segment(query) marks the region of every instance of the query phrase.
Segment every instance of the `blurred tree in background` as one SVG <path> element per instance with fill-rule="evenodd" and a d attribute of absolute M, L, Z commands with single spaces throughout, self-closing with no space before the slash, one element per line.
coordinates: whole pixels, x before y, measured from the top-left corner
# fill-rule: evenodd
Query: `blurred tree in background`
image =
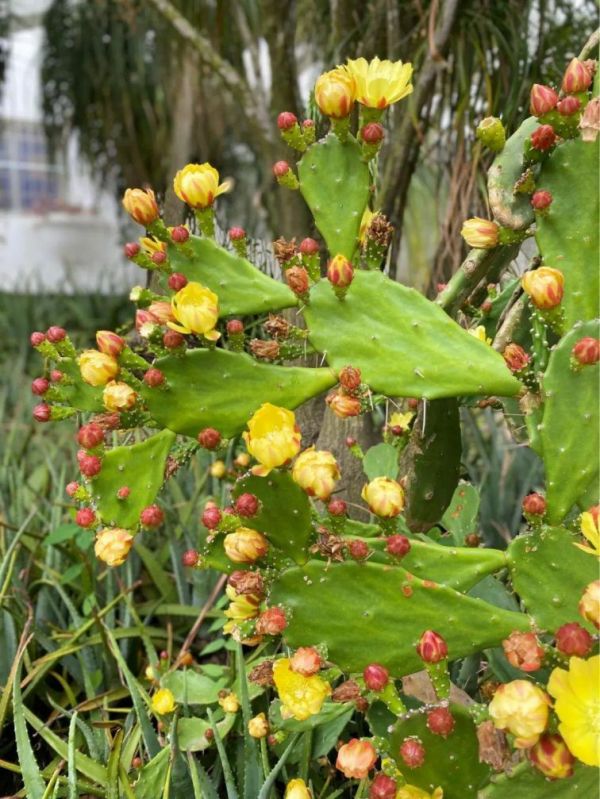
<path fill-rule="evenodd" d="M 165 196 L 167 219 L 175 221 L 184 211 L 169 189 L 174 172 L 189 161 L 211 161 L 224 175 L 241 174 L 243 183 L 224 205 L 227 223 L 242 224 L 254 235 L 304 236 L 312 232 L 300 198 L 288 196 L 284 204 L 271 174 L 271 163 L 287 154 L 278 137 L 275 117 L 283 110 L 319 118 L 307 94 L 320 70 L 359 55 L 413 61 L 415 90 L 406 104 L 392 110 L 382 157 L 385 165 L 375 201 L 397 228 L 389 272 L 423 288 L 451 275 L 463 256 L 458 229 L 467 215 L 485 212 L 480 186 L 488 163 L 473 138 L 474 122 L 489 114 L 499 115 L 510 130 L 526 102 L 531 82 L 556 82 L 565 59 L 577 54 L 597 22 L 594 0 L 286 0 L 94 0 L 90 2 L 54 1 L 45 18 L 46 40 L 43 69 L 45 120 L 51 143 L 58 144 L 73 130 L 78 133 L 81 149 L 97 174 L 118 188 L 149 183 Z"/>

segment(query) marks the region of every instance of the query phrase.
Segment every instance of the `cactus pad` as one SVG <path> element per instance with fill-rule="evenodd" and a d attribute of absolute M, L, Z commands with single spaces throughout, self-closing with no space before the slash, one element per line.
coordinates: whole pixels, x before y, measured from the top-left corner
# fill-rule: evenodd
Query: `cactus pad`
<path fill-rule="evenodd" d="M 488 193 L 490 206 L 495 220 L 501 225 L 516 230 L 521 230 L 534 222 L 534 215 L 530 202 L 530 197 L 526 194 L 515 193 L 515 185 L 523 173 L 523 155 L 525 142 L 539 125 L 538 120 L 534 117 L 528 117 L 507 141 L 502 151 L 495 159 L 488 172 Z"/>
<path fill-rule="evenodd" d="M 505 773 L 496 776 L 492 782 L 481 791 L 479 799 L 546 799 L 576 799 L 596 796 L 598 783 L 598 769 L 576 763 L 573 776 L 565 779 L 549 780 L 531 766 L 524 763 L 513 776 Z"/>
<path fill-rule="evenodd" d="M 104 411 L 104 408 L 102 399 L 103 387 L 94 387 L 83 381 L 77 361 L 69 358 L 64 358 L 57 362 L 57 368 L 73 381 L 72 383 L 62 384 L 60 386 L 61 393 L 67 403 L 78 410 L 95 413 Z"/>

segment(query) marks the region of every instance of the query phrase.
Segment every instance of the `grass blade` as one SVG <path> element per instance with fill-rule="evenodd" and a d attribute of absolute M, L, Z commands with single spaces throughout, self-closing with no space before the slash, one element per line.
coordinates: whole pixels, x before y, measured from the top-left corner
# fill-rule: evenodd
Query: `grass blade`
<path fill-rule="evenodd" d="M 68 799 L 78 799 L 77 780 L 77 775 L 75 763 L 75 752 L 76 754 L 75 744 L 77 725 L 77 710 L 72 715 L 70 720 L 68 736 L 68 753 L 67 757 L 68 771 Z"/>
<path fill-rule="evenodd" d="M 20 684 L 21 680 L 22 660 L 25 650 L 24 646 L 19 656 L 13 686 L 13 718 L 17 751 L 21 765 L 23 781 L 28 799 L 43 799 L 47 787 L 34 755 L 33 749 L 29 739 L 24 713 Z"/>
<path fill-rule="evenodd" d="M 187 756 L 194 792 L 194 799 L 219 799 L 218 794 L 208 774 L 201 764 L 196 760 L 192 753 L 188 751 Z"/>
<path fill-rule="evenodd" d="M 268 799 L 271 790 L 279 773 L 290 755 L 300 737 L 301 733 L 297 733 L 292 738 L 276 764 L 263 784 L 257 799 Z"/>
<path fill-rule="evenodd" d="M 120 799 L 119 782 L 119 766 L 124 733 L 123 729 L 120 729 L 114 739 L 112 748 L 107 767 L 107 799 Z"/>
<path fill-rule="evenodd" d="M 211 709 L 207 708 L 209 718 L 212 728 L 216 745 L 221 763 L 227 792 L 227 799 L 239 799 L 239 795 L 235 784 L 233 772 L 219 731 Z"/>

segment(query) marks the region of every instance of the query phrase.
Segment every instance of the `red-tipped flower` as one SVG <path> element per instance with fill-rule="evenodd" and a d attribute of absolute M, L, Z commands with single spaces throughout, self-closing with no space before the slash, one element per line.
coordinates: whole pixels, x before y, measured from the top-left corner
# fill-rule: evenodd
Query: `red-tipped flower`
<path fill-rule="evenodd" d="M 250 493 L 242 493 L 236 500 L 234 506 L 235 512 L 240 516 L 246 518 L 250 518 L 256 515 L 259 509 L 260 504 L 258 498 L 254 495 Z"/>
<path fill-rule="evenodd" d="M 215 450 L 220 446 L 222 438 L 218 430 L 208 427 L 199 432 L 197 439 L 200 446 L 208 450 Z"/>
<path fill-rule="evenodd" d="M 546 502 L 544 497 L 539 494 L 534 492 L 526 496 L 523 501 L 522 506 L 524 513 L 533 516 L 543 516 L 546 511 Z"/>
<path fill-rule="evenodd" d="M 334 287 L 342 289 L 348 287 L 352 282 L 354 275 L 354 270 L 351 263 L 345 256 L 339 254 L 330 260 L 327 270 L 327 277 Z"/>
<path fill-rule="evenodd" d="M 31 391 L 34 395 L 41 396 L 46 393 L 49 387 L 50 383 L 46 378 L 42 377 L 38 377 L 32 381 L 31 387 Z"/>
<path fill-rule="evenodd" d="M 572 94 L 582 92 L 587 90 L 591 84 L 592 80 L 592 75 L 585 63 L 574 57 L 565 71 L 562 82 L 562 91 L 568 94 Z"/>
<path fill-rule="evenodd" d="M 149 387 L 154 388 L 163 385 L 165 381 L 165 377 L 162 371 L 156 368 L 149 368 L 145 373 L 143 377 L 144 383 Z"/>
<path fill-rule="evenodd" d="M 503 357 L 507 365 L 512 372 L 518 372 L 527 367 L 530 361 L 530 357 L 524 349 L 519 345 L 515 343 L 508 344 L 503 353 Z"/>
<path fill-rule="evenodd" d="M 246 238 L 246 233 L 243 228 L 238 226 L 234 226 L 229 229 L 228 234 L 231 241 L 240 241 Z"/>
<path fill-rule="evenodd" d="M 292 128 L 298 124 L 297 116 L 291 112 L 284 111 L 279 114 L 277 118 L 277 125 L 280 130 L 288 130 Z"/>
<path fill-rule="evenodd" d="M 244 332 L 244 326 L 242 321 L 238 319 L 234 319 L 227 322 L 226 328 L 229 335 L 238 335 Z"/>
<path fill-rule="evenodd" d="M 291 170 L 289 163 L 283 160 L 280 160 L 274 164 L 272 169 L 273 173 L 276 178 L 281 178 L 287 175 Z"/>
<path fill-rule="evenodd" d="M 101 330 L 96 332 L 96 340 L 98 348 L 103 353 L 116 358 L 121 353 L 127 344 L 124 339 L 112 331 Z"/>
<path fill-rule="evenodd" d="M 95 524 L 96 520 L 96 516 L 94 512 L 91 508 L 82 508 L 77 511 L 75 519 L 77 525 L 83 528 L 88 528 Z"/>
<path fill-rule="evenodd" d="M 551 780 L 564 779 L 572 776 L 574 767 L 576 761 L 561 736 L 557 734 L 544 734 L 528 752 L 531 763 L 545 776 Z"/>
<path fill-rule="evenodd" d="M 584 337 L 575 344 L 572 351 L 572 355 L 577 362 L 582 365 L 592 365 L 597 363 L 600 359 L 600 340 L 592 337 Z"/>
<path fill-rule="evenodd" d="M 410 540 L 405 536 L 401 534 L 395 534 L 390 536 L 386 540 L 386 551 L 391 555 L 397 558 L 402 558 L 410 551 L 411 547 Z"/>
<path fill-rule="evenodd" d="M 455 721 L 450 710 L 446 707 L 437 707 L 428 712 L 426 721 L 428 729 L 434 734 L 446 737 L 453 731 L 455 725 Z"/>
<path fill-rule="evenodd" d="M 531 89 L 530 96 L 530 110 L 533 116 L 539 117 L 553 110 L 558 102 L 558 95 L 551 87 L 540 84 L 534 84 Z"/>
<path fill-rule="evenodd" d="M 442 636 L 433 630 L 427 630 L 422 635 L 416 648 L 418 654 L 423 661 L 430 664 L 437 663 L 445 659 L 448 654 L 448 648 L 446 642 Z"/>
<path fill-rule="evenodd" d="M 169 276 L 168 280 L 168 284 L 169 288 L 176 292 L 180 290 L 186 286 L 188 282 L 187 277 L 181 273 L 175 272 Z"/>
<path fill-rule="evenodd" d="M 158 505 L 153 504 L 143 509 L 140 515 L 140 521 L 142 525 L 147 528 L 157 528 L 164 522 L 164 513 Z"/>
<path fill-rule="evenodd" d="M 383 666 L 377 663 L 373 663 L 364 668 L 363 675 L 365 684 L 369 690 L 379 692 L 385 688 L 389 681 L 389 671 Z"/>
<path fill-rule="evenodd" d="M 531 146 L 535 149 L 542 152 L 548 150 L 553 147 L 556 142 L 557 137 L 553 128 L 551 125 L 546 124 L 538 127 L 531 135 Z"/>
<path fill-rule="evenodd" d="M 80 445 L 86 449 L 93 449 L 104 442 L 104 430 L 100 425 L 94 422 L 90 422 L 80 428 L 77 434 L 77 440 Z"/>
<path fill-rule="evenodd" d="M 412 768 L 417 768 L 423 765 L 425 758 L 425 749 L 421 741 L 418 738 L 410 737 L 404 740 L 400 747 L 400 756 L 407 767 Z"/>
<path fill-rule="evenodd" d="M 152 253 L 151 258 L 152 262 L 157 265 L 161 265 L 166 262 L 167 258 L 167 253 L 163 251 L 156 251 Z"/>
<path fill-rule="evenodd" d="M 576 622 L 563 624 L 555 633 L 556 647 L 562 654 L 571 657 L 573 656 L 583 658 L 587 657 L 591 650 L 593 645 L 593 639 L 589 632 Z"/>
<path fill-rule="evenodd" d="M 549 191 L 543 190 L 538 190 L 532 195 L 531 200 L 531 204 L 534 209 L 538 211 L 542 211 L 546 209 L 550 206 L 553 201 L 553 196 Z"/>

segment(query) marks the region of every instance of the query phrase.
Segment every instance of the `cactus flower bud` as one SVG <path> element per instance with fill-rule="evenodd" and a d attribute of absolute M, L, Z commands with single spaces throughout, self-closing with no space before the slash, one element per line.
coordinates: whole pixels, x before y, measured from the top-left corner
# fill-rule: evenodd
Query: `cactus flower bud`
<path fill-rule="evenodd" d="M 266 538 L 259 532 L 250 528 L 244 527 L 239 527 L 235 532 L 225 536 L 224 543 L 225 552 L 228 558 L 236 563 L 252 563 L 265 556 L 269 548 L 269 544 Z"/>
<path fill-rule="evenodd" d="M 355 99 L 355 83 L 353 78 L 342 66 L 320 75 L 315 84 L 314 94 L 315 100 L 322 114 L 335 119 L 341 119 L 347 117 L 352 110 Z"/>
<path fill-rule="evenodd" d="M 66 493 L 71 497 L 74 497 L 80 487 L 80 483 L 73 481 L 69 482 L 65 488 Z"/>
<path fill-rule="evenodd" d="M 348 542 L 347 549 L 349 554 L 354 560 L 359 561 L 365 560 L 368 556 L 370 552 L 368 545 L 365 541 L 356 539 Z"/>
<path fill-rule="evenodd" d="M 327 277 L 334 287 L 338 289 L 346 289 L 351 284 L 354 277 L 354 270 L 351 263 L 345 256 L 338 254 L 331 259 L 327 268 Z"/>
<path fill-rule="evenodd" d="M 512 666 L 526 672 L 538 671 L 541 667 L 544 656 L 544 650 L 541 646 L 535 634 L 530 632 L 523 632 L 513 631 L 507 639 L 503 640 L 502 644 L 506 658 Z"/>
<path fill-rule="evenodd" d="M 284 610 L 279 607 L 275 606 L 265 610 L 257 619 L 255 627 L 256 633 L 260 635 L 270 635 L 274 636 L 280 634 L 287 627 L 287 621 Z"/>
<path fill-rule="evenodd" d="M 123 486 L 118 489 L 117 494 L 117 498 L 122 501 L 126 500 L 129 496 L 131 492 L 131 489 L 127 486 Z"/>
<path fill-rule="evenodd" d="M 216 505 L 212 505 L 205 508 L 201 517 L 201 522 L 207 529 L 212 530 L 216 529 L 220 523 L 222 518 L 221 512 Z"/>
<path fill-rule="evenodd" d="M 600 97 L 593 97 L 586 106 L 582 117 L 579 123 L 579 127 L 581 131 L 581 139 L 585 142 L 595 142 L 600 130 Z"/>
<path fill-rule="evenodd" d="M 97 387 L 105 385 L 116 377 L 119 371 L 119 365 L 114 357 L 105 353 L 91 349 L 83 351 L 78 360 L 81 375 L 84 381 L 90 385 Z"/>
<path fill-rule="evenodd" d="M 319 245 L 317 241 L 309 237 L 307 237 L 301 241 L 299 247 L 299 251 L 302 255 L 306 255 L 308 256 L 317 254 L 319 251 Z"/>
<path fill-rule="evenodd" d="M 154 192 L 150 189 L 128 188 L 125 192 L 122 201 L 124 209 L 135 222 L 145 227 L 148 227 L 159 218 L 159 209 L 156 201 Z"/>
<path fill-rule="evenodd" d="M 264 712 L 262 712 L 248 721 L 248 731 L 251 737 L 258 739 L 266 737 L 269 732 L 269 724 Z"/>
<path fill-rule="evenodd" d="M 46 336 L 47 340 L 54 344 L 58 343 L 62 341 L 66 338 L 66 332 L 63 327 L 55 326 L 51 326 L 46 332 Z"/>
<path fill-rule="evenodd" d="M 228 235 L 231 241 L 240 241 L 246 238 L 246 233 L 244 229 L 238 226 L 234 227 L 231 227 L 228 232 Z"/>
<path fill-rule="evenodd" d="M 154 368 L 149 368 L 145 373 L 143 377 L 144 382 L 147 386 L 151 388 L 155 388 L 160 386 L 164 384 L 165 380 L 164 374 L 161 370 Z"/>
<path fill-rule="evenodd" d="M 494 725 L 498 729 L 507 731 L 516 737 L 515 747 L 519 749 L 529 748 L 535 744 L 547 726 L 550 700 L 546 693 L 534 683 L 519 679 L 499 686 L 489 705 L 489 713 Z"/>
<path fill-rule="evenodd" d="M 303 267 L 291 267 L 285 271 L 285 278 L 289 287 L 297 296 L 302 297 L 307 294 L 310 287 L 308 271 Z"/>
<path fill-rule="evenodd" d="M 225 476 L 227 469 L 226 464 L 221 460 L 215 460 L 211 465 L 209 470 L 212 477 L 217 479 L 221 479 Z"/>
<path fill-rule="evenodd" d="M 113 567 L 121 565 L 126 559 L 133 544 L 133 537 L 128 530 L 121 528 L 106 528 L 98 532 L 96 539 L 94 550 L 97 557 L 109 566 Z"/>
<path fill-rule="evenodd" d="M 288 162 L 281 160 L 273 164 L 272 170 L 274 175 L 278 180 L 287 176 L 291 172 L 291 168 Z"/>
<path fill-rule="evenodd" d="M 470 247 L 480 249 L 490 249 L 497 246 L 499 237 L 499 227 L 495 222 L 477 217 L 468 219 L 464 222 L 461 231 L 461 235 Z"/>
<path fill-rule="evenodd" d="M 524 513 L 531 516 L 543 516 L 546 511 L 546 501 L 544 497 L 537 493 L 531 493 L 524 498 L 522 505 Z"/>
<path fill-rule="evenodd" d="M 126 344 L 124 339 L 112 331 L 101 330 L 96 332 L 96 341 L 99 351 L 114 358 L 118 357 L 124 348 Z"/>
<path fill-rule="evenodd" d="M 450 710 L 446 707 L 438 707 L 428 711 L 426 723 L 429 730 L 434 734 L 446 737 L 453 731 L 455 725 L 455 721 Z"/>
<path fill-rule="evenodd" d="M 152 262 L 158 266 L 159 266 L 166 262 L 167 256 L 166 252 L 160 250 L 152 253 L 151 258 Z"/>
<path fill-rule="evenodd" d="M 363 676 L 366 686 L 369 690 L 378 692 L 383 690 L 389 682 L 389 671 L 383 666 L 376 663 L 371 663 L 363 670 Z"/>
<path fill-rule="evenodd" d="M 234 319 L 227 322 L 226 328 L 229 335 L 238 335 L 244 332 L 244 326 L 242 321 L 238 319 Z"/>
<path fill-rule="evenodd" d="M 285 791 L 284 799 L 313 799 L 313 794 L 306 785 L 305 781 L 299 777 L 288 781 Z M 278 742 L 275 736 L 270 736 L 269 743 L 273 745 Z M 274 740 L 270 741 L 272 737 Z"/>
<path fill-rule="evenodd" d="M 183 225 L 175 226 L 171 231 L 171 238 L 174 243 L 178 244 L 182 244 L 188 241 L 190 235 L 189 231 L 187 227 Z"/>
<path fill-rule="evenodd" d="M 265 589 L 264 581 L 260 573 L 246 570 L 239 570 L 231 573 L 228 579 L 228 585 L 232 587 L 237 595 L 253 595 L 259 598 L 264 597 Z"/>
<path fill-rule="evenodd" d="M 418 656 L 426 663 L 432 664 L 437 663 L 445 659 L 448 655 L 448 648 L 446 642 L 442 636 L 433 630 L 427 630 L 421 636 L 416 648 Z"/>
<path fill-rule="evenodd" d="M 530 110 L 531 114 L 537 117 L 543 116 L 553 110 L 557 104 L 558 100 L 558 95 L 551 87 L 540 84 L 534 84 L 531 89 L 530 94 Z"/>
<path fill-rule="evenodd" d="M 162 339 L 163 341 L 163 345 L 168 349 L 176 349 L 182 346 L 185 342 L 185 337 L 181 334 L 173 330 L 167 330 L 163 335 Z"/>
<path fill-rule="evenodd" d="M 586 658 L 591 651 L 594 641 L 592 637 L 586 629 L 576 622 L 563 624 L 555 633 L 556 647 L 561 653 L 569 657 L 575 657 Z"/>
<path fill-rule="evenodd" d="M 173 712 L 175 708 L 175 699 L 173 694 L 168 688 L 160 688 L 154 695 L 152 699 L 152 710 L 159 715 L 167 715 Z"/>
<path fill-rule="evenodd" d="M 309 676 L 315 674 L 321 669 L 322 663 L 322 658 L 318 651 L 313 647 L 299 647 L 290 660 L 290 667 L 293 672 L 305 676 Z"/>
<path fill-rule="evenodd" d="M 211 451 L 218 449 L 222 440 L 221 434 L 214 428 L 205 428 L 198 433 L 197 440 L 201 447 Z"/>
<path fill-rule="evenodd" d="M 420 740 L 414 737 L 407 737 L 403 742 L 400 747 L 399 753 L 403 761 L 408 768 L 417 768 L 422 766 L 425 761 L 425 748 Z"/>
<path fill-rule="evenodd" d="M 372 783 L 369 790 L 369 799 L 395 799 L 397 790 L 397 781 L 383 773 L 377 774 Z"/>
<path fill-rule="evenodd" d="M 344 774 L 349 779 L 363 779 L 367 776 L 369 771 L 374 767 L 378 757 L 375 748 L 371 742 L 367 740 L 361 740 L 354 738 L 347 743 L 342 745 L 338 751 L 336 763 L 336 768 Z"/>
<path fill-rule="evenodd" d="M 339 375 L 339 381 L 343 388 L 350 392 L 353 392 L 361 386 L 361 374 L 360 370 L 351 366 L 346 366 L 341 371 Z"/>
<path fill-rule="evenodd" d="M 338 517 L 342 517 L 347 515 L 347 505 L 345 501 L 341 499 L 334 499 L 329 502 L 327 506 L 327 511 L 331 516 Z"/>
<path fill-rule="evenodd" d="M 291 112 L 284 111 L 279 114 L 277 118 L 277 125 L 280 130 L 288 130 L 292 128 L 298 124 L 297 116 Z"/>
<path fill-rule="evenodd" d="M 129 242 L 124 245 L 123 250 L 124 255 L 129 259 L 133 259 L 139 255 L 141 248 L 139 242 Z"/>
<path fill-rule="evenodd" d="M 556 269 L 549 267 L 539 267 L 539 268 L 525 273 L 521 279 L 521 284 L 524 290 L 529 296 L 533 304 L 540 310 L 548 310 L 556 307 L 561 303 L 564 291 L 564 277 L 562 272 Z"/>
<path fill-rule="evenodd" d="M 38 377 L 32 381 L 31 386 L 31 391 L 33 395 L 41 396 L 46 393 L 50 385 L 49 381 L 43 377 Z"/>
<path fill-rule="evenodd" d="M 30 336 L 30 341 L 31 345 L 35 348 L 39 347 L 46 339 L 46 335 L 43 333 L 38 331 L 34 331 Z"/>
<path fill-rule="evenodd" d="M 77 456 L 79 468 L 82 474 L 88 478 L 92 478 L 98 474 L 101 470 L 102 465 L 101 460 L 97 455 L 88 455 L 85 451 L 81 451 Z"/>
<path fill-rule="evenodd" d="M 381 476 L 374 479 L 364 486 L 361 493 L 361 497 L 366 501 L 372 513 L 383 518 L 393 518 L 400 514 L 404 507 L 404 492 L 402 486 L 396 481 L 390 478 Z"/>
<path fill-rule="evenodd" d="M 578 609 L 580 614 L 584 619 L 592 624 L 600 630 L 600 580 L 596 580 L 588 584 L 584 592 L 578 605 Z"/>
<path fill-rule="evenodd" d="M 581 107 L 581 102 L 578 97 L 568 96 L 560 100 L 557 106 L 557 111 L 563 116 L 570 116 L 578 112 Z"/>
<path fill-rule="evenodd" d="M 406 536 L 399 534 L 390 535 L 386 540 L 386 549 L 387 553 L 397 558 L 402 558 L 410 551 L 411 547 L 410 541 Z"/>
<path fill-rule="evenodd" d="M 535 211 L 541 211 L 545 210 L 550 206 L 553 201 L 553 196 L 549 191 L 543 190 L 538 190 L 532 195 L 531 200 L 531 204 Z"/>
<path fill-rule="evenodd" d="M 126 383 L 112 380 L 108 383 L 103 392 L 103 402 L 106 409 L 110 411 L 124 411 L 131 410 L 134 406 L 137 400 L 137 393 Z"/>
<path fill-rule="evenodd" d="M 359 398 L 334 391 L 329 394 L 326 399 L 326 403 L 335 415 L 342 419 L 360 415 L 362 409 L 362 405 Z"/>
<path fill-rule="evenodd" d="M 104 430 L 101 425 L 94 422 L 90 422 L 80 428 L 77 434 L 77 440 L 80 445 L 86 449 L 94 449 L 104 442 Z"/>
<path fill-rule="evenodd" d="M 595 365 L 600 359 L 600 340 L 592 337 L 584 337 L 575 344 L 572 350 L 572 357 L 581 365 Z"/>
<path fill-rule="evenodd" d="M 360 130 L 359 135 L 361 140 L 368 144 L 379 144 L 384 139 L 384 129 L 382 125 L 376 122 L 372 122 L 363 126 Z"/>
<path fill-rule="evenodd" d="M 488 148 L 491 152 L 499 152 L 504 148 L 506 137 L 504 126 L 499 118 L 490 116 L 483 119 L 479 124 L 476 130 L 476 138 L 481 141 L 484 146 Z"/>
<path fill-rule="evenodd" d="M 212 205 L 217 196 L 230 190 L 230 184 L 227 180 L 219 185 L 219 172 L 209 163 L 199 164 L 188 164 L 176 173 L 173 183 L 174 191 L 178 198 L 195 210 L 204 210 Z"/>
<path fill-rule="evenodd" d="M 521 346 L 515 343 L 512 343 L 507 345 L 503 353 L 503 357 L 507 365 L 511 371 L 517 373 L 526 368 L 530 362 L 530 357 Z"/>
<path fill-rule="evenodd" d="M 531 146 L 536 150 L 543 152 L 552 148 L 556 144 L 557 137 L 553 128 L 551 125 L 545 124 L 538 127 L 531 135 Z"/>
<path fill-rule="evenodd" d="M 331 452 L 315 450 L 314 445 L 297 456 L 292 471 L 292 479 L 309 495 L 326 501 L 330 496 L 340 475 L 339 467 Z"/>
<path fill-rule="evenodd" d="M 94 525 L 96 521 L 96 516 L 94 512 L 91 508 L 86 507 L 78 510 L 75 517 L 75 521 L 77 525 L 83 528 L 88 528 Z"/>
<path fill-rule="evenodd" d="M 259 509 L 260 504 L 258 499 L 254 494 L 248 493 L 243 493 L 236 499 L 234 507 L 237 514 L 242 517 L 246 518 L 250 518 L 256 515 Z"/>
<path fill-rule="evenodd" d="M 51 409 L 49 405 L 45 403 L 41 403 L 36 405 L 32 413 L 34 419 L 38 422 L 43 423 L 47 422 L 51 420 Z"/>
<path fill-rule="evenodd" d="M 175 272 L 169 276 L 168 281 L 168 285 L 171 290 L 178 292 L 187 285 L 188 281 L 187 277 L 181 273 Z M 172 315 L 169 317 L 172 318 Z"/>
<path fill-rule="evenodd" d="M 150 529 L 159 527 L 164 521 L 164 513 L 158 505 L 153 504 L 143 509 L 140 514 L 140 522 L 143 527 Z"/>
<path fill-rule="evenodd" d="M 585 63 L 581 61 L 577 58 L 573 58 L 569 64 L 564 74 L 561 87 L 563 92 L 567 94 L 573 94 L 586 91 L 591 85 L 593 77 Z"/>
<path fill-rule="evenodd" d="M 51 381 L 54 383 L 60 382 L 63 378 L 64 377 L 64 373 L 59 370 L 55 369 L 51 371 L 50 376 Z"/>
<path fill-rule="evenodd" d="M 529 750 L 528 755 L 531 762 L 544 776 L 552 780 L 568 778 L 572 776 L 575 759 L 567 747 L 561 736 L 557 734 L 546 734 L 541 736 L 538 742 Z"/>

